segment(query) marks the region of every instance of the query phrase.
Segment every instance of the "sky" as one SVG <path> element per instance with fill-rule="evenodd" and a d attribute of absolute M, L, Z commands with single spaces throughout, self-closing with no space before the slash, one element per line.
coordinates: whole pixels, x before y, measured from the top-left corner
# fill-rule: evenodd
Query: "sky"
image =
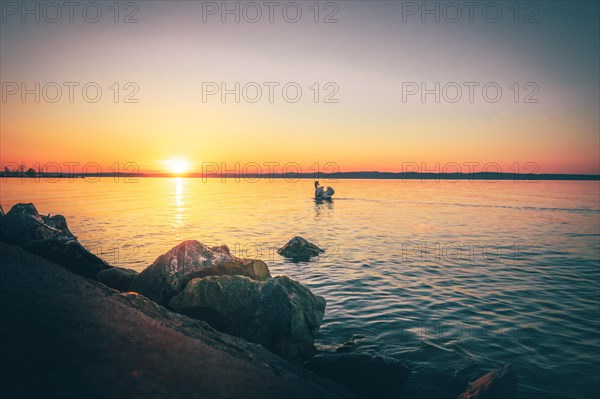
<path fill-rule="evenodd" d="M 262 2 L 121 2 L 117 8 L 110 2 L 81 3 L 71 11 L 59 1 L 59 8 L 36 2 L 2 3 L 0 31 L 0 76 L 2 83 L 0 130 L 0 158 L 3 166 L 78 163 L 77 169 L 91 164 L 105 172 L 133 164 L 138 171 L 200 170 L 210 164 L 233 170 L 239 165 L 299 165 L 303 172 L 326 166 L 341 171 L 406 171 L 407 165 L 418 165 L 420 171 L 455 171 L 452 167 L 478 164 L 473 171 L 494 163 L 506 171 L 534 171 L 541 173 L 600 173 L 599 5 L 594 1 L 503 2 L 475 2 L 471 9 L 462 2 L 341 1 L 333 2 L 273 2 L 272 10 Z"/>

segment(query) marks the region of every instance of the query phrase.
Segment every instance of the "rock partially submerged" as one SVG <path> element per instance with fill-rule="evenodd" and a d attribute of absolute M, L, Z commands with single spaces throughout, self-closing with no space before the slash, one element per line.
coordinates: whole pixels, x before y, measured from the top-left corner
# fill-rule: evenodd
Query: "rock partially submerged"
<path fill-rule="evenodd" d="M 126 292 L 130 290 L 130 286 L 133 281 L 139 274 L 139 273 L 133 270 L 117 267 L 113 267 L 102 271 L 97 274 L 97 280 L 107 286 L 114 289 L 119 291 Z"/>
<path fill-rule="evenodd" d="M 156 259 L 153 264 L 140 273 L 131 285 L 130 289 L 141 294 L 154 301 L 161 304 L 167 304 L 172 297 L 182 290 L 191 278 L 213 275 L 243 275 L 257 281 L 263 281 L 271 277 L 268 267 L 265 263 L 259 260 L 240 259 L 232 255 L 228 247 L 224 245 L 210 248 L 196 240 L 184 241 Z"/>
<path fill-rule="evenodd" d="M 259 344 L 289 360 L 296 361 L 306 360 L 315 354 L 314 341 L 323 318 L 325 307 L 325 299 L 314 295 L 305 287 L 295 281 L 283 276 L 276 277 L 260 283 L 244 276 L 211 276 L 192 279 L 181 293 L 172 298 L 169 304 L 170 308 L 191 317 L 206 321 L 217 329 Z"/>
<path fill-rule="evenodd" d="M 290 259 L 295 262 L 302 261 L 309 261 L 311 257 L 315 257 L 324 252 L 324 250 L 311 243 L 302 237 L 298 236 L 295 236 L 287 243 L 281 248 L 277 252 L 281 255 L 285 257 Z"/>
<path fill-rule="evenodd" d="M 475 381 L 470 383 L 466 391 L 459 396 L 459 399 L 517 399 L 517 375 L 508 364 L 501 368 L 490 372 L 484 375 Z"/>
<path fill-rule="evenodd" d="M 357 341 L 365 340 L 366 336 L 359 334 L 354 334 L 350 339 L 340 346 L 336 348 L 336 352 L 339 353 L 346 353 L 354 351 L 356 349 L 358 345 Z"/>
<path fill-rule="evenodd" d="M 34 205 L 30 203 L 20 203 L 13 206 L 7 214 L 0 219 L 0 240 L 7 243 L 17 245 L 30 252 L 43 257 L 49 259 L 75 273 L 94 280 L 99 272 L 111 268 L 108 264 L 98 257 L 88 251 L 80 244 L 68 228 L 66 220 L 63 215 L 45 216 L 40 215 Z"/>
<path fill-rule="evenodd" d="M 411 371 L 403 364 L 394 358 L 354 352 L 355 353 L 346 353 L 324 354 L 316 356 L 307 363 L 307 367 L 320 375 L 327 377 L 354 392 L 366 398 L 398 398 L 402 396 L 402 391 Z"/>

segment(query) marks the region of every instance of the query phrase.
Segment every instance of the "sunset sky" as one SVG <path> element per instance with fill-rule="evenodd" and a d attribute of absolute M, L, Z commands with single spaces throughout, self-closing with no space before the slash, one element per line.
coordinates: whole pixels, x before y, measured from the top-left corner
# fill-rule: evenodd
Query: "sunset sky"
<path fill-rule="evenodd" d="M 322 2 L 317 24 L 311 2 L 301 2 L 302 16 L 296 24 L 284 20 L 281 7 L 275 9 L 272 24 L 266 10 L 256 24 L 230 15 L 225 23 L 201 2 L 137 2 L 136 23 L 115 23 L 111 3 L 102 3 L 102 17 L 96 24 L 83 20 L 81 9 L 76 9 L 72 24 L 65 14 L 56 24 L 29 16 L 25 22 L 10 9 L 2 9 L 0 70 L 2 83 L 0 158 L 3 164 L 11 163 L 96 162 L 106 169 L 115 163 L 135 162 L 142 172 L 172 170 L 173 160 L 183 160 L 191 170 L 199 170 L 201 162 L 233 163 L 297 162 L 305 168 L 316 163 L 337 162 L 341 171 L 375 170 L 401 171 L 403 162 L 425 163 L 432 170 L 435 163 L 496 162 L 506 167 L 529 162 L 539 164 L 539 173 L 600 173 L 599 78 L 599 11 L 597 2 L 536 2 L 540 10 L 520 8 L 517 23 L 511 4 L 502 2 L 502 16 L 495 24 L 483 18 L 481 7 L 474 10 L 472 23 L 465 14 L 456 24 L 442 18 L 438 24 L 431 15 L 424 24 L 418 10 L 415 16 L 400 2 L 335 2 L 339 10 Z M 257 81 L 264 96 L 254 104 L 242 97 L 237 104 L 232 93 L 222 102 L 219 94 L 202 98 L 208 82 L 225 83 L 229 88 Z M 422 102 L 419 94 L 402 99 L 409 82 L 433 88 L 436 83 L 457 82 L 464 90 L 456 104 L 443 97 L 437 104 L 432 93 Z M 23 102 L 20 93 L 9 93 L 23 82 L 30 88 L 56 81 L 62 88 L 62 97 L 55 104 L 28 94 Z M 91 104 L 83 98 L 81 86 L 94 81 L 103 89 L 100 101 Z M 482 86 L 493 81 L 503 90 L 499 101 L 491 104 L 482 97 Z M 281 87 L 291 81 L 303 90 L 297 103 L 285 101 Z M 472 104 L 464 82 L 478 82 Z M 137 86 L 136 103 L 123 103 L 123 98 Z M 65 82 L 78 82 L 71 104 Z M 265 82 L 277 82 L 271 104 Z M 532 97 L 537 103 L 523 102 L 534 88 L 540 89 Z M 334 103 L 325 102 L 325 96 L 337 90 Z M 113 101 L 115 81 L 119 88 L 119 103 Z M 322 23 L 331 12 L 338 23 Z M 119 21 L 134 10 L 120 10 Z M 318 103 L 314 103 L 315 81 L 319 89 Z M 515 82 L 519 82 L 519 98 L 515 103 Z M 530 15 L 539 22 L 522 23 Z M 50 85 L 46 97 L 56 96 Z"/>

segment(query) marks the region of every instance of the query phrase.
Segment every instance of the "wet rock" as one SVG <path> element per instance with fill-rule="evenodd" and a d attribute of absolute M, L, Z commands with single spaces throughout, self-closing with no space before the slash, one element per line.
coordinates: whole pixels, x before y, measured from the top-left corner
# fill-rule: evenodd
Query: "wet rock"
<path fill-rule="evenodd" d="M 211 248 L 195 240 L 189 240 L 181 243 L 156 259 L 153 264 L 141 272 L 131 285 L 130 290 L 137 292 L 160 304 L 166 305 L 173 296 L 182 290 L 192 277 L 203 277 L 209 275 L 242 275 L 261 282 L 271 277 L 268 267 L 264 262 L 257 260 L 240 259 L 232 255 L 228 247 L 224 245 Z"/>
<path fill-rule="evenodd" d="M 122 268 L 116 267 L 112 267 L 112 268 L 104 270 L 98 273 L 97 277 L 96 277 L 98 281 L 109 287 L 119 291 L 125 292 L 129 291 L 132 281 L 137 277 L 139 273 L 133 270 Z"/>
<path fill-rule="evenodd" d="M 210 277 L 192 279 L 181 293 L 172 298 L 168 307 L 178 312 L 207 322 L 217 329 L 259 344 L 273 352 L 289 360 L 298 362 L 309 358 L 316 353 L 313 343 L 323 318 L 325 307 L 325 298 L 313 295 L 308 289 L 297 282 L 286 277 L 281 276 L 270 279 L 265 282 L 259 282 L 243 276 L 208 276 Z"/>
<path fill-rule="evenodd" d="M 183 283 L 184 287 L 189 281 L 195 278 L 199 278 L 214 275 L 236 275 L 245 276 L 258 281 L 264 281 L 271 278 L 270 272 L 265 262 L 259 260 L 247 259 L 237 259 L 233 260 L 228 260 L 220 264 L 216 264 L 215 266 L 189 273 L 184 276 Z"/>
<path fill-rule="evenodd" d="M 98 257 L 88 251 L 74 238 L 70 238 L 58 237 L 32 241 L 22 245 L 22 248 L 29 252 L 46 258 L 64 267 L 74 273 L 90 279 L 95 279 L 99 272 L 111 268 L 108 264 Z"/>
<path fill-rule="evenodd" d="M 294 262 L 303 261 L 309 261 L 311 257 L 314 257 L 325 251 L 311 243 L 305 239 L 299 236 L 296 236 L 293 238 L 281 248 L 277 252 L 281 255 L 294 261 Z"/>
<path fill-rule="evenodd" d="M 45 224 L 51 227 L 60 231 L 64 237 L 75 237 L 68 228 L 66 220 L 63 215 L 45 216 L 42 215 L 41 217 Z"/>
<path fill-rule="evenodd" d="M 64 217 L 60 215 L 44 217 L 40 215 L 35 207 L 32 203 L 20 203 L 13 206 L 7 214 L 1 219 L 0 228 L 0 239 L 5 242 L 12 244 L 21 245 L 31 241 L 62 237 L 73 238 L 73 234 L 68 229 Z"/>
<path fill-rule="evenodd" d="M 399 361 L 393 358 L 373 355 L 366 353 L 337 353 L 333 354 L 324 354 L 316 356 L 307 363 L 307 367 L 320 375 L 327 377 L 361 396 L 368 398 L 396 398 L 401 397 L 402 390 L 410 374 L 410 370 Z"/>
<path fill-rule="evenodd" d="M 459 399 L 517 399 L 517 375 L 508 364 L 505 366 L 499 369 L 491 371 L 468 385 L 467 390 L 459 396 Z"/>
<path fill-rule="evenodd" d="M 352 352 L 356 347 L 356 342 L 352 340 L 350 340 L 348 341 L 336 349 L 336 353 L 345 353 Z"/>

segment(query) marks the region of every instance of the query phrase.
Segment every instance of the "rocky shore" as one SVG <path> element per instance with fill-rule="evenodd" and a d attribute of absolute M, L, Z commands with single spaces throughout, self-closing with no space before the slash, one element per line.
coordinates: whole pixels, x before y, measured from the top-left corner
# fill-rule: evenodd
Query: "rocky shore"
<path fill-rule="evenodd" d="M 335 353 L 318 353 L 313 343 L 325 314 L 326 300 L 287 276 L 272 277 L 267 264 L 259 260 L 236 258 L 227 246 L 209 247 L 196 240 L 184 241 L 159 257 L 141 273 L 111 266 L 86 250 L 68 228 L 64 216 L 41 216 L 33 204 L 17 204 L 5 215 L 0 212 L 1 348 L 1 397 L 123 397 L 282 398 L 403 397 L 402 391 L 411 371 L 398 360 L 354 351 L 352 345 L 346 344 Z M 484 376 L 470 385 L 461 398 L 516 398 L 516 375 L 508 367 Z M 293 260 L 307 260 L 323 251 L 300 237 L 294 237 L 279 253 Z"/>

